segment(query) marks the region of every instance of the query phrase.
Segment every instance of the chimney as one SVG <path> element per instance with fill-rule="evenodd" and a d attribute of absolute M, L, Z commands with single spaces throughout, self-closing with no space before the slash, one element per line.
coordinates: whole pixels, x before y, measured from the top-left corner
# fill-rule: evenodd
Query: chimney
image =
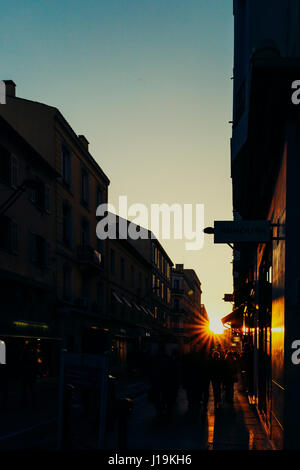
<path fill-rule="evenodd" d="M 4 81 L 6 88 L 6 96 L 15 97 L 16 95 L 16 84 L 11 80 L 4 80 Z"/>
<path fill-rule="evenodd" d="M 83 135 L 78 135 L 79 140 L 80 139 L 84 146 L 87 151 L 89 150 L 89 143 L 85 136 Z"/>
<path fill-rule="evenodd" d="M 176 270 L 183 270 L 184 268 L 184 264 L 176 264 Z"/>

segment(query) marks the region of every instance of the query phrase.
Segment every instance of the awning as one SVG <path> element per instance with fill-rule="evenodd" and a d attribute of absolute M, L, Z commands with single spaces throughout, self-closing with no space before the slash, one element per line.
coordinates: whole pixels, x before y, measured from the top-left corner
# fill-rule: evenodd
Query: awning
<path fill-rule="evenodd" d="M 122 300 L 119 298 L 115 291 L 112 291 L 112 293 L 114 297 L 119 303 L 123 304 Z"/>
<path fill-rule="evenodd" d="M 243 307 L 239 307 L 229 314 L 221 319 L 223 325 L 227 323 L 231 323 L 231 327 L 236 328 L 242 326 L 243 320 Z"/>
<path fill-rule="evenodd" d="M 139 311 L 141 311 L 141 309 L 134 301 L 133 303 L 134 307 Z"/>
<path fill-rule="evenodd" d="M 147 308 L 147 312 L 148 312 L 150 316 L 154 318 L 154 316 L 152 312 L 151 313 L 150 309 Z"/>
<path fill-rule="evenodd" d="M 130 302 L 123 296 L 122 298 L 123 300 L 129 308 L 132 308 L 132 306 Z"/>

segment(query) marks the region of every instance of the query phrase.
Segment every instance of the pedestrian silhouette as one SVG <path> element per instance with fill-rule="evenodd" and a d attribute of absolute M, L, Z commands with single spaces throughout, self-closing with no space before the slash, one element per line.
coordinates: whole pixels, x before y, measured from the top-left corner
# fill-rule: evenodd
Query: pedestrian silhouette
<path fill-rule="evenodd" d="M 151 387 L 148 395 L 149 401 L 153 403 L 156 408 L 157 416 L 161 416 L 165 414 L 170 414 L 175 405 L 179 384 L 177 379 L 176 362 L 175 360 L 166 354 L 165 348 L 165 344 L 160 344 L 158 353 L 152 358 L 150 370 Z"/>
<path fill-rule="evenodd" d="M 232 351 L 230 351 L 226 354 L 225 361 L 225 375 L 224 379 L 225 389 L 225 396 L 227 403 L 233 404 L 234 394 L 234 383 L 237 382 L 237 376 L 238 372 L 237 363 L 236 359 Z"/>
<path fill-rule="evenodd" d="M 200 410 L 202 403 L 202 414 L 205 415 L 207 411 L 207 407 L 209 394 L 209 382 L 208 361 L 208 357 L 204 348 L 202 348 L 197 344 L 193 349 L 193 350 L 184 356 L 183 361 L 182 386 L 186 391 L 188 403 L 188 413 L 197 412 Z"/>
<path fill-rule="evenodd" d="M 221 357 L 220 352 L 216 350 L 212 353 L 210 361 L 210 368 L 209 366 L 210 373 L 210 377 L 212 385 L 214 397 L 214 402 L 215 410 L 219 409 L 221 404 L 221 396 L 222 384 L 224 380 L 224 362 Z"/>

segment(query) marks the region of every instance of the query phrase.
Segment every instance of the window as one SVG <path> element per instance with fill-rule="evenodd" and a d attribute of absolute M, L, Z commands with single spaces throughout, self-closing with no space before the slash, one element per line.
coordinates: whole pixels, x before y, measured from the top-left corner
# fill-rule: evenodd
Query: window
<path fill-rule="evenodd" d="M 62 148 L 62 171 L 63 183 L 70 191 L 71 187 L 72 169 L 72 161 L 71 154 L 67 147 L 63 145 Z"/>
<path fill-rule="evenodd" d="M 63 269 L 63 277 L 62 275 L 63 280 L 62 287 L 63 299 L 67 301 L 70 301 L 72 297 L 72 271 L 70 266 L 64 264 Z"/>
<path fill-rule="evenodd" d="M 115 252 L 112 248 L 110 251 L 110 262 L 111 274 L 114 275 L 115 275 L 115 261 L 116 263 L 115 256 Z"/>
<path fill-rule="evenodd" d="M 170 303 L 171 301 L 171 292 L 169 288 L 167 288 L 167 302 Z"/>
<path fill-rule="evenodd" d="M 46 212 L 50 213 L 50 186 L 47 184 L 46 183 L 44 188 L 45 194 L 44 208 Z"/>
<path fill-rule="evenodd" d="M 12 184 L 11 183 L 11 156 L 10 152 L 6 149 L 4 147 L 0 146 L 0 179 L 1 183 L 8 185 Z"/>
<path fill-rule="evenodd" d="M 82 167 L 81 170 L 81 202 L 86 206 L 90 205 L 89 204 L 89 177 L 88 173 L 86 169 Z"/>
<path fill-rule="evenodd" d="M 164 284 L 162 281 L 161 286 L 161 298 L 164 299 Z"/>
<path fill-rule="evenodd" d="M 122 257 L 120 262 L 120 266 L 121 280 L 124 281 L 125 279 L 125 261 L 123 257 Z"/>
<path fill-rule="evenodd" d="M 130 272 L 130 279 L 131 287 L 134 287 L 135 285 L 135 269 L 133 265 L 131 265 Z"/>
<path fill-rule="evenodd" d="M 19 183 L 19 162 L 17 157 L 9 152 L 8 150 L 1 146 L 0 147 L 0 181 L 5 184 L 13 186 L 14 188 L 18 187 Z"/>
<path fill-rule="evenodd" d="M 34 188 L 30 188 L 29 193 L 29 200 L 36 205 L 40 209 L 50 212 L 50 186 L 45 184 L 44 183 L 40 178 L 36 177 L 34 180 L 35 184 Z"/>
<path fill-rule="evenodd" d="M 29 250 L 31 263 L 44 267 L 49 265 L 50 259 L 50 246 L 49 242 L 39 235 L 34 233 L 30 232 L 30 245 Z"/>
<path fill-rule="evenodd" d="M 149 278 L 147 277 L 145 277 L 145 291 L 146 295 L 148 292 L 149 286 L 148 288 Z"/>
<path fill-rule="evenodd" d="M 11 155 L 11 184 L 14 188 L 18 187 L 19 183 L 19 163 L 17 158 L 15 155 Z"/>
<path fill-rule="evenodd" d="M 152 274 L 152 287 L 154 290 L 156 282 L 155 276 L 156 275 Z"/>
<path fill-rule="evenodd" d="M 18 226 L 15 221 L 11 220 L 8 216 L 2 215 L 0 218 L 0 228 L 1 226 L 0 235 L 0 249 L 4 251 L 11 252 L 15 253 L 18 252 Z"/>
<path fill-rule="evenodd" d="M 81 246 L 84 247 L 88 246 L 90 241 L 90 228 L 88 220 L 84 217 L 83 217 L 81 221 Z"/>
<path fill-rule="evenodd" d="M 68 202 L 64 200 L 62 210 L 62 241 L 66 246 L 71 247 L 72 239 L 72 209 Z"/>
<path fill-rule="evenodd" d="M 90 285 L 89 280 L 83 273 L 81 281 L 81 295 L 83 299 L 88 299 L 89 297 L 89 287 Z"/>
<path fill-rule="evenodd" d="M 179 284 L 179 280 L 177 279 L 175 279 L 174 282 L 174 289 L 178 291 L 180 286 Z"/>
<path fill-rule="evenodd" d="M 139 272 L 138 281 L 138 286 L 141 291 L 142 289 L 142 274 L 143 273 Z"/>
<path fill-rule="evenodd" d="M 101 282 L 99 282 L 97 286 L 97 303 L 99 308 L 103 307 L 104 301 L 104 294 L 103 283 Z"/>

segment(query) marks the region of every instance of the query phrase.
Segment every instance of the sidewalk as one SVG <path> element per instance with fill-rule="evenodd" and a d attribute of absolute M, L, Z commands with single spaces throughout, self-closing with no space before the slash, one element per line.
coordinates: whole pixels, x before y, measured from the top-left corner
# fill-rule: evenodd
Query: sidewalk
<path fill-rule="evenodd" d="M 255 412 L 250 406 L 239 382 L 235 386 L 235 394 L 234 405 L 223 404 L 222 409 L 215 414 L 214 409 L 212 393 L 210 394 L 210 398 L 208 416 L 208 421 L 211 431 L 208 441 L 208 449 L 213 450 L 272 450 L 272 447 L 260 422 Z"/>
<path fill-rule="evenodd" d="M 134 410 L 129 422 L 128 437 L 128 449 L 184 450 L 272 450 L 261 424 L 255 413 L 250 407 L 240 385 L 236 383 L 234 406 L 224 403 L 221 409 L 215 413 L 214 409 L 212 389 L 210 395 L 207 417 L 203 419 L 200 415 L 187 415 L 187 401 L 185 391 L 180 388 L 176 412 L 171 418 L 156 418 L 154 406 L 149 403 L 146 395 L 139 395 L 134 401 Z M 111 447 L 114 442 L 110 442 Z"/>
<path fill-rule="evenodd" d="M 36 385 L 36 406 L 32 407 L 29 398 L 26 406 L 21 405 L 22 396 L 20 383 L 16 381 L 9 384 L 8 402 L 6 408 L 1 410 L 0 431 L 0 450 L 6 450 L 38 448 L 54 448 L 56 441 L 56 422 L 58 406 L 58 396 L 57 381 L 54 379 L 38 379 Z"/>
<path fill-rule="evenodd" d="M 133 402 L 133 412 L 129 419 L 128 434 L 128 449 L 202 450 L 273 450 L 263 428 L 255 412 L 250 406 L 240 384 L 235 384 L 235 394 L 234 405 L 223 404 L 220 410 L 215 413 L 214 408 L 212 390 L 210 390 L 207 419 L 203 420 L 200 416 L 193 416 L 187 415 L 187 401 L 185 391 L 180 388 L 176 412 L 170 419 L 160 419 L 156 418 L 154 406 L 148 402 L 147 393 L 149 386 L 148 381 L 136 378 L 132 380 L 119 379 L 116 385 L 118 398 L 131 398 Z M 37 391 L 38 400 L 36 408 L 20 406 L 21 397 L 19 388 L 11 386 L 7 409 L 1 411 L 0 430 L 0 450 L 39 449 L 55 449 L 57 432 L 57 382 L 50 379 L 44 379 L 37 382 Z M 117 429 L 106 438 L 107 448 L 117 449 Z M 87 431 L 84 440 L 90 448 L 94 448 L 93 438 L 89 439 Z M 83 449 L 87 448 L 84 444 L 82 448 L 78 441 L 78 447 Z"/>

